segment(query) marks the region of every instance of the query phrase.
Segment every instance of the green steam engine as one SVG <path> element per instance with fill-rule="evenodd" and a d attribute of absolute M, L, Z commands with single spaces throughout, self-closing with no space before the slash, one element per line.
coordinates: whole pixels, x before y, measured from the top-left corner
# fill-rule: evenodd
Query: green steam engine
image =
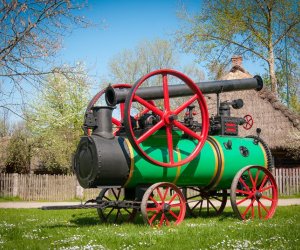
<path fill-rule="evenodd" d="M 272 157 L 269 148 L 260 136 L 260 128 L 256 130 L 257 134 L 244 137 L 238 135 L 239 126 L 248 129 L 252 127 L 254 121 L 250 115 L 243 117 L 232 117 L 230 113 L 231 108 L 238 109 L 244 107 L 241 99 L 220 102 L 220 95 L 224 92 L 252 89 L 261 90 L 264 84 L 259 76 L 249 79 L 195 83 L 182 73 L 167 68 L 149 73 L 132 85 L 126 84 L 112 85 L 101 91 L 92 99 L 87 108 L 83 126 L 85 134 L 81 139 L 74 158 L 74 170 L 81 186 L 85 188 L 101 188 L 100 196 L 84 205 L 71 208 L 96 207 L 101 220 L 114 222 L 134 220 L 139 211 L 147 224 L 160 226 L 181 223 L 187 213 L 192 216 L 220 214 L 224 209 L 229 196 L 236 216 L 242 220 L 252 218 L 269 219 L 275 214 L 278 198 L 277 186 L 270 170 L 272 166 Z M 207 105 L 203 94 L 213 94 L 217 94 L 217 115 L 209 117 Z M 100 98 L 105 98 L 106 106 L 97 106 L 96 104 Z"/>

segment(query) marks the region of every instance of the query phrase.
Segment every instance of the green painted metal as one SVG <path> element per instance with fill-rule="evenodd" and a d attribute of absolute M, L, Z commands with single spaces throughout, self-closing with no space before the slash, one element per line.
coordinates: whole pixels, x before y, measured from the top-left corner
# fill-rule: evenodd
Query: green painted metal
<path fill-rule="evenodd" d="M 260 143 L 255 144 L 253 138 L 247 138 L 224 136 L 212 136 L 206 142 L 199 155 L 189 163 L 180 167 L 170 168 L 165 168 L 154 165 L 150 163 L 138 155 L 133 148 L 129 145 L 131 154 L 133 154 L 131 166 L 131 173 L 125 187 L 134 187 L 138 185 L 151 184 L 158 182 L 169 182 L 174 183 L 179 186 L 194 186 L 207 187 L 211 189 L 221 189 L 230 188 L 231 183 L 236 173 L 245 166 L 254 165 L 266 166 L 267 164 L 264 149 Z M 166 144 L 166 138 L 164 132 L 159 132 L 147 139 L 141 146 L 151 157 L 160 160 L 164 159 L 168 161 L 168 152 L 166 147 L 162 146 Z M 174 150 L 174 160 L 183 159 L 191 153 L 197 142 L 190 139 L 182 139 L 179 131 L 174 131 L 173 138 L 177 138 L 172 141 L 178 150 Z M 241 146 L 247 148 L 249 153 L 247 157 L 243 156 L 240 151 Z M 231 142 L 231 149 L 226 149 L 225 144 L 230 140 Z"/>
<path fill-rule="evenodd" d="M 221 176 L 220 181 L 216 184 L 217 189 L 224 189 L 230 188 L 230 186 L 234 177 L 239 170 L 246 166 L 253 165 L 263 166 L 265 167 L 267 166 L 266 153 L 261 143 L 254 144 L 254 139 L 250 138 L 234 137 L 217 136 L 213 137 L 217 142 L 218 146 L 222 149 L 219 151 L 223 152 L 222 162 L 224 167 Z M 240 149 L 241 145 L 247 148 L 249 152 L 249 156 L 245 157 L 241 154 Z M 226 149 L 225 145 L 229 140 L 233 141 L 232 142 L 232 149 Z"/>

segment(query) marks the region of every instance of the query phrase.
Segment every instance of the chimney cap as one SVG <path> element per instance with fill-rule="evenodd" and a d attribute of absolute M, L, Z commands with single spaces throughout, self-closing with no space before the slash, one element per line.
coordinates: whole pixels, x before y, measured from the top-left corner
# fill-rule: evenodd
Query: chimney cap
<path fill-rule="evenodd" d="M 232 58 L 233 59 L 241 58 L 242 60 L 242 56 L 240 55 L 233 55 Z"/>
<path fill-rule="evenodd" d="M 232 56 L 232 60 L 231 58 L 232 63 L 232 67 L 237 66 L 238 66 L 242 67 L 242 63 L 243 59 L 241 55 L 236 55 Z"/>

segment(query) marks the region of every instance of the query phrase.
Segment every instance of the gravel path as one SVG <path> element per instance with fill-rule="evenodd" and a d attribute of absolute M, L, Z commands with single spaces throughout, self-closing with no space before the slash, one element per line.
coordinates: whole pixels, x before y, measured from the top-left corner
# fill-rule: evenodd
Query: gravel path
<path fill-rule="evenodd" d="M 0 208 L 40 208 L 43 206 L 51 206 L 70 205 L 79 205 L 82 203 L 78 202 L 0 202 Z M 294 199 L 279 199 L 278 205 L 280 206 L 299 205 L 300 205 L 300 198 L 296 198 Z M 228 201 L 226 206 L 230 206 L 230 201 Z"/>

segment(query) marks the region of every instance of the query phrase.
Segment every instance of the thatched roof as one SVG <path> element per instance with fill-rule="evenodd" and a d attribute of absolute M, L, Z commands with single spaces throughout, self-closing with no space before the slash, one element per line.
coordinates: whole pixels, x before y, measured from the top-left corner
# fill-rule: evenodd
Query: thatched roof
<path fill-rule="evenodd" d="M 244 102 L 244 108 L 237 110 L 231 108 L 231 115 L 237 117 L 243 117 L 247 114 L 249 114 L 253 117 L 254 123 L 253 127 L 249 130 L 245 130 L 241 125 L 239 128 L 240 136 L 252 135 L 256 135 L 256 128 L 262 128 L 261 136 L 273 150 L 283 149 L 286 150 L 290 149 L 298 151 L 298 159 L 300 156 L 300 115 L 292 111 L 280 102 L 276 96 L 270 91 L 265 88 L 258 92 L 254 90 L 241 91 L 225 93 L 220 94 L 221 101 L 231 100 L 241 98 Z M 239 79 L 253 77 L 239 65 L 234 65 L 230 71 L 230 72 L 223 76 L 220 80 Z M 207 99 L 207 103 L 210 115 L 217 113 L 216 108 L 216 95 L 209 95 Z"/>

